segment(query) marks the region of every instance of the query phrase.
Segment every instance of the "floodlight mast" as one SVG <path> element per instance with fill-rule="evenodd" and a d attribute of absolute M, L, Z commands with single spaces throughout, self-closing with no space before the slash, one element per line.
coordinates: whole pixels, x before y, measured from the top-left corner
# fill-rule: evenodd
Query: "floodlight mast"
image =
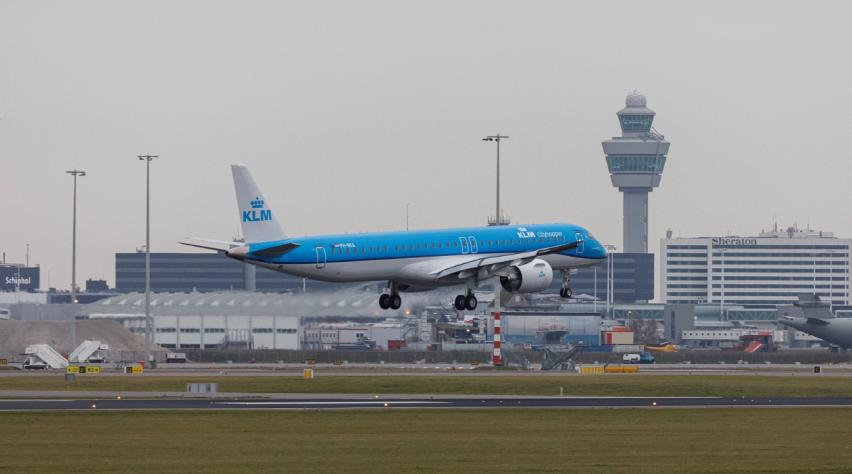
<path fill-rule="evenodd" d="M 138 160 L 146 162 L 146 218 L 145 271 L 145 336 L 144 359 L 144 364 L 150 363 L 150 357 L 153 334 L 152 322 L 150 312 L 150 164 L 152 160 L 160 156 L 147 154 L 145 155 L 138 155 Z"/>
<path fill-rule="evenodd" d="M 496 142 L 496 208 L 495 217 L 493 222 L 489 220 L 489 225 L 508 225 L 508 219 L 503 218 L 500 205 L 500 144 L 501 140 L 511 138 L 508 136 L 504 136 L 499 133 L 495 135 L 490 135 L 483 138 L 481 141 Z"/>

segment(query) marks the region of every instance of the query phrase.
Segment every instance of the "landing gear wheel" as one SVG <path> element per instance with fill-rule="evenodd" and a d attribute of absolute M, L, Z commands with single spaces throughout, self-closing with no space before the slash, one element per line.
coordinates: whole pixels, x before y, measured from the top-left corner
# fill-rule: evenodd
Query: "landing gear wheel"
<path fill-rule="evenodd" d="M 398 294 L 394 294 L 389 296 L 389 304 L 390 308 L 396 310 L 400 308 L 401 306 L 401 298 Z"/>
<path fill-rule="evenodd" d="M 390 295 L 386 294 L 382 294 L 379 299 L 379 304 L 380 308 L 384 310 L 389 309 L 390 305 Z"/>
<path fill-rule="evenodd" d="M 466 296 L 465 301 L 465 306 L 467 310 L 475 310 L 477 306 L 477 301 L 476 297 L 472 294 L 470 294 Z"/>
<path fill-rule="evenodd" d="M 462 311 L 465 309 L 466 303 L 466 299 L 464 295 L 457 295 L 455 298 L 454 303 L 455 310 Z"/>
<path fill-rule="evenodd" d="M 573 294 L 573 291 L 569 288 L 564 288 L 560 289 L 560 296 L 564 298 L 571 298 Z"/>

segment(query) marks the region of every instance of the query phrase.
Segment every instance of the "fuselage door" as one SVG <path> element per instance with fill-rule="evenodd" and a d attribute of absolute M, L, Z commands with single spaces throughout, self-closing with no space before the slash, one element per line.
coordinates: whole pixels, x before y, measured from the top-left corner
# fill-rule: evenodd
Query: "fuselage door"
<path fill-rule="evenodd" d="M 461 246 L 461 253 L 464 254 L 468 254 L 470 251 L 469 245 L 467 239 L 464 237 L 459 237 L 459 239 Z"/>
<path fill-rule="evenodd" d="M 578 254 L 582 254 L 584 251 L 584 241 L 583 243 L 584 238 L 582 233 L 580 232 L 576 232 L 575 235 L 575 239 L 580 242 L 576 248 L 577 255 Z"/>
<path fill-rule="evenodd" d="M 321 269 L 325 267 L 326 263 L 326 248 L 320 246 L 315 247 L 316 255 L 316 268 Z"/>
<path fill-rule="evenodd" d="M 468 239 L 470 246 L 470 253 L 478 253 L 478 248 L 476 238 L 472 236 L 469 236 Z"/>

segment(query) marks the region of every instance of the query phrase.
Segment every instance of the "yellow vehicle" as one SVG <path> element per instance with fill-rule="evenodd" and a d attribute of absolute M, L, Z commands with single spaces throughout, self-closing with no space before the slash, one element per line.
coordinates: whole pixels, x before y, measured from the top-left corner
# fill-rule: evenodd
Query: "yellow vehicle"
<path fill-rule="evenodd" d="M 645 349 L 650 352 L 655 352 L 659 353 L 663 352 L 668 353 L 678 352 L 679 347 L 669 342 L 665 342 L 658 344 L 646 344 Z"/>

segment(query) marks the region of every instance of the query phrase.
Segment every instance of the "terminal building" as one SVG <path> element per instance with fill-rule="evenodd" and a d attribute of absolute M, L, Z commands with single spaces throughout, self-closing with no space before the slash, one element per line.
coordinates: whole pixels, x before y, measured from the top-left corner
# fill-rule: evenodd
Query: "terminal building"
<path fill-rule="evenodd" d="M 574 297 L 580 299 L 595 299 L 606 302 L 617 303 L 625 303 L 646 302 L 654 299 L 654 255 L 645 253 L 608 253 L 609 261 L 590 267 L 579 268 L 571 278 L 571 287 L 574 292 Z M 561 287 L 561 280 L 555 278 L 549 292 L 556 294 Z M 611 286 L 612 296 L 608 290 Z M 612 278 L 608 275 L 612 270 Z"/>
<path fill-rule="evenodd" d="M 849 305 L 850 248 L 852 240 L 835 238 L 833 233 L 799 229 L 792 227 L 782 231 L 777 229 L 760 233 L 755 237 L 717 237 L 673 238 L 669 236 L 661 241 L 661 270 L 660 283 L 663 302 L 673 304 L 694 304 L 741 305 L 748 308 L 774 308 L 779 305 L 792 305 L 800 294 L 815 294 L 834 306 Z"/>
<path fill-rule="evenodd" d="M 301 278 L 239 262 L 217 253 L 151 253 L 151 290 L 159 292 L 204 292 L 238 290 L 273 292 L 306 291 L 338 287 L 338 285 Z M 122 293 L 144 291 L 145 287 L 145 252 L 140 252 L 115 254 L 115 290 Z"/>

